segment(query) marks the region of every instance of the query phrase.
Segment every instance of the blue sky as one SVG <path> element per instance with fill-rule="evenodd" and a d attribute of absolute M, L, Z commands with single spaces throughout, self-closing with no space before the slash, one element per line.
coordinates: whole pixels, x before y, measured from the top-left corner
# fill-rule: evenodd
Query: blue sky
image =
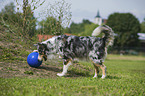
<path fill-rule="evenodd" d="M 93 22 L 98 10 L 99 10 L 100 14 L 102 18 L 107 19 L 109 15 L 115 12 L 125 13 L 129 12 L 133 14 L 141 23 L 145 17 L 145 0 L 67 0 L 65 1 L 71 4 L 72 20 L 73 21 L 77 23 L 81 22 L 83 18 L 84 19 L 87 19 Z M 39 13 L 43 11 L 41 10 L 46 10 L 48 6 L 48 3 L 54 3 L 52 2 L 56 0 L 46 0 L 44 5 L 39 8 L 40 9 L 35 10 L 35 16 L 38 17 L 39 17 Z M 15 0 L 0 0 L 0 9 L 4 8 L 5 4 L 7 4 Z M 21 2 L 22 2 L 22 0 L 18 0 Z"/>
<path fill-rule="evenodd" d="M 109 15 L 115 12 L 125 13 L 129 12 L 136 16 L 140 21 L 141 23 L 145 17 L 145 0 L 68 0 L 66 1 L 71 1 L 72 3 L 72 9 L 73 17 L 72 19 L 77 22 L 80 22 L 83 18 L 88 19 L 92 21 L 93 21 L 95 16 L 96 16 L 98 10 L 99 10 L 101 17 L 107 19 Z"/>

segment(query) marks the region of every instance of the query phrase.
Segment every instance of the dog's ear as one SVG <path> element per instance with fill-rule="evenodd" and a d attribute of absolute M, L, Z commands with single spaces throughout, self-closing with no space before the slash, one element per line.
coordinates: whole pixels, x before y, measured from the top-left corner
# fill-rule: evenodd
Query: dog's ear
<path fill-rule="evenodd" d="M 46 45 L 42 43 L 38 43 L 33 45 L 37 47 L 38 46 L 44 46 Z"/>
<path fill-rule="evenodd" d="M 45 49 L 43 48 L 47 49 L 47 45 L 43 43 L 38 43 L 39 48 Z"/>
<path fill-rule="evenodd" d="M 38 45 L 42 45 L 42 43 L 37 43 Z"/>

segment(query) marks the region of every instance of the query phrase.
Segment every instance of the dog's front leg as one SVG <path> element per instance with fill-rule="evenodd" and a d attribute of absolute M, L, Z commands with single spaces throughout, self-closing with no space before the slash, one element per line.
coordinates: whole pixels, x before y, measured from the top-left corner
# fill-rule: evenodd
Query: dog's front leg
<path fill-rule="evenodd" d="M 38 50 L 33 50 L 33 52 L 38 52 Z"/>
<path fill-rule="evenodd" d="M 59 76 L 64 76 L 66 74 L 68 69 L 71 64 L 72 64 L 70 60 L 65 60 L 63 66 L 63 72 L 61 73 L 56 74 Z"/>
<path fill-rule="evenodd" d="M 93 78 L 97 78 L 97 76 L 99 73 L 99 69 L 97 65 L 98 64 L 94 64 L 95 72 L 95 74 Z"/>

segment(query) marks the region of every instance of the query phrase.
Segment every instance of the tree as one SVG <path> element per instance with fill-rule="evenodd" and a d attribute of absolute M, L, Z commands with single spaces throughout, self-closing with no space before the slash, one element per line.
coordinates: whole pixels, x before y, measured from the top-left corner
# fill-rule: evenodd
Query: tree
<path fill-rule="evenodd" d="M 54 35 L 58 35 L 63 34 L 63 29 L 69 26 L 71 19 L 72 15 L 70 9 L 71 9 L 71 5 L 64 0 L 60 0 L 62 1 L 57 1 L 53 4 L 48 5 L 51 7 L 49 9 L 48 7 L 46 14 L 47 12 L 47 16 L 45 17 L 52 17 L 56 19 L 57 21 L 57 25 L 56 23 L 57 28 L 56 32 L 51 33 Z M 52 29 L 56 28 L 55 26 L 54 28 L 50 28 Z"/>
<path fill-rule="evenodd" d="M 5 6 L 4 9 L 2 9 L 1 13 L 3 14 L 7 14 L 12 15 L 15 13 L 14 7 L 15 9 L 14 3 L 12 1 L 11 3 Z"/>
<path fill-rule="evenodd" d="M 137 33 L 140 32 L 140 24 L 138 20 L 135 16 L 130 13 L 114 13 L 110 15 L 108 19 L 107 24 L 108 25 L 113 28 L 114 31 L 117 35 L 114 41 L 114 46 L 121 47 L 121 48 L 126 47 L 134 47 L 138 46 L 139 42 Z"/>
<path fill-rule="evenodd" d="M 84 27 L 84 31 L 79 34 L 79 35 L 84 36 L 91 36 L 93 31 L 96 27 L 97 27 L 99 26 L 93 23 L 89 24 L 85 24 Z"/>
<path fill-rule="evenodd" d="M 39 29 L 38 30 L 39 31 L 39 34 L 49 34 L 51 35 L 57 32 L 60 33 L 58 32 L 60 29 L 59 28 L 61 26 L 60 24 L 59 21 L 57 21 L 55 18 L 52 17 L 47 17 L 46 20 L 43 20 L 38 23 L 39 24 Z M 61 30 L 62 30 L 62 29 Z"/>
<path fill-rule="evenodd" d="M 85 31 L 85 26 L 88 25 L 93 25 L 92 22 L 91 22 L 88 20 L 82 19 L 84 20 L 80 23 L 76 23 L 72 22 L 69 29 L 68 28 L 68 33 L 74 34 L 77 35 L 87 35 L 89 33 L 84 33 Z"/>
<path fill-rule="evenodd" d="M 23 30 L 23 35 L 27 35 L 31 37 L 33 36 L 36 30 L 35 27 L 36 29 L 36 20 L 34 16 L 34 14 L 31 8 L 31 6 L 28 1 L 29 0 L 23 0 L 23 28 L 22 32 Z"/>
<path fill-rule="evenodd" d="M 141 32 L 144 33 L 145 33 L 145 17 L 144 20 L 141 24 Z"/>
<path fill-rule="evenodd" d="M 3 8 L 0 14 L 1 19 L 0 17 L 1 20 L 2 18 L 1 22 L 2 20 L 9 21 L 13 19 L 11 17 L 15 14 L 14 9 L 15 7 L 13 2 L 11 2 L 11 3 L 5 6 L 4 9 Z"/>
<path fill-rule="evenodd" d="M 2 8 L 2 11 L 0 13 L 0 18 L 1 16 L 0 20 L 0 24 L 3 26 L 8 28 L 10 30 L 8 31 L 12 33 L 19 34 L 20 35 L 18 31 L 20 31 L 19 27 L 18 29 L 17 27 L 23 24 L 22 21 L 22 14 L 19 12 L 15 12 L 14 8 L 15 10 L 15 6 L 13 2 L 11 2 L 11 3 L 5 6 L 3 10 Z"/>
<path fill-rule="evenodd" d="M 44 3 L 44 0 L 43 1 L 37 0 L 31 0 L 31 2 L 28 2 L 28 0 L 23 0 L 23 4 L 19 4 L 18 1 L 19 0 L 15 0 L 18 6 L 22 7 L 23 13 L 16 11 L 15 8 L 14 3 L 10 3 L 10 4 L 5 6 L 5 7 L 0 14 L 1 18 L 0 19 L 0 24 L 8 28 L 9 32 L 10 32 L 16 35 L 20 36 L 24 38 L 28 38 L 24 40 L 28 40 L 32 38 L 31 37 L 36 33 L 36 17 L 35 19 L 33 11 Z M 18 10 L 21 8 L 17 7 L 17 11 Z"/>
<path fill-rule="evenodd" d="M 16 0 L 17 5 L 21 6 L 23 11 L 23 18 L 22 16 L 23 20 L 22 31 L 23 36 L 27 37 L 31 37 L 30 38 L 36 34 L 36 22 L 37 20 L 34 16 L 34 15 L 33 11 L 42 5 L 45 1 L 46 0 L 23 0 L 23 4 L 22 5 L 17 2 L 19 1 Z M 19 9 L 18 7 L 17 9 Z"/>
<path fill-rule="evenodd" d="M 69 33 L 78 35 L 76 34 L 78 34 L 84 30 L 84 28 L 81 23 L 79 24 L 72 22 L 70 26 L 68 34 Z"/>

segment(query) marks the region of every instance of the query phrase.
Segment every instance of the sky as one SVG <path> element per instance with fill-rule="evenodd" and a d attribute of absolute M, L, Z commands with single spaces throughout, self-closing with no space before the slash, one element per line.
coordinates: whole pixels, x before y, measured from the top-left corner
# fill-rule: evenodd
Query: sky
<path fill-rule="evenodd" d="M 126 13 L 132 13 L 141 23 L 144 20 L 145 16 L 145 0 L 64 0 L 67 2 L 70 4 L 71 4 L 72 20 L 73 22 L 78 23 L 82 22 L 83 19 L 87 19 L 93 22 L 96 15 L 97 15 L 97 11 L 101 12 L 100 13 L 100 15 L 103 19 L 107 19 L 109 15 L 115 13 L 113 12 Z M 34 12 L 35 16 L 40 18 L 42 17 L 38 14 L 41 12 L 47 9 L 49 3 L 55 3 L 53 2 L 58 0 L 45 0 L 45 3 L 40 7 L 36 10 Z M 0 10 L 7 4 L 8 4 L 13 1 L 16 1 L 14 0 L 0 0 Z M 22 3 L 23 0 L 17 0 Z"/>

